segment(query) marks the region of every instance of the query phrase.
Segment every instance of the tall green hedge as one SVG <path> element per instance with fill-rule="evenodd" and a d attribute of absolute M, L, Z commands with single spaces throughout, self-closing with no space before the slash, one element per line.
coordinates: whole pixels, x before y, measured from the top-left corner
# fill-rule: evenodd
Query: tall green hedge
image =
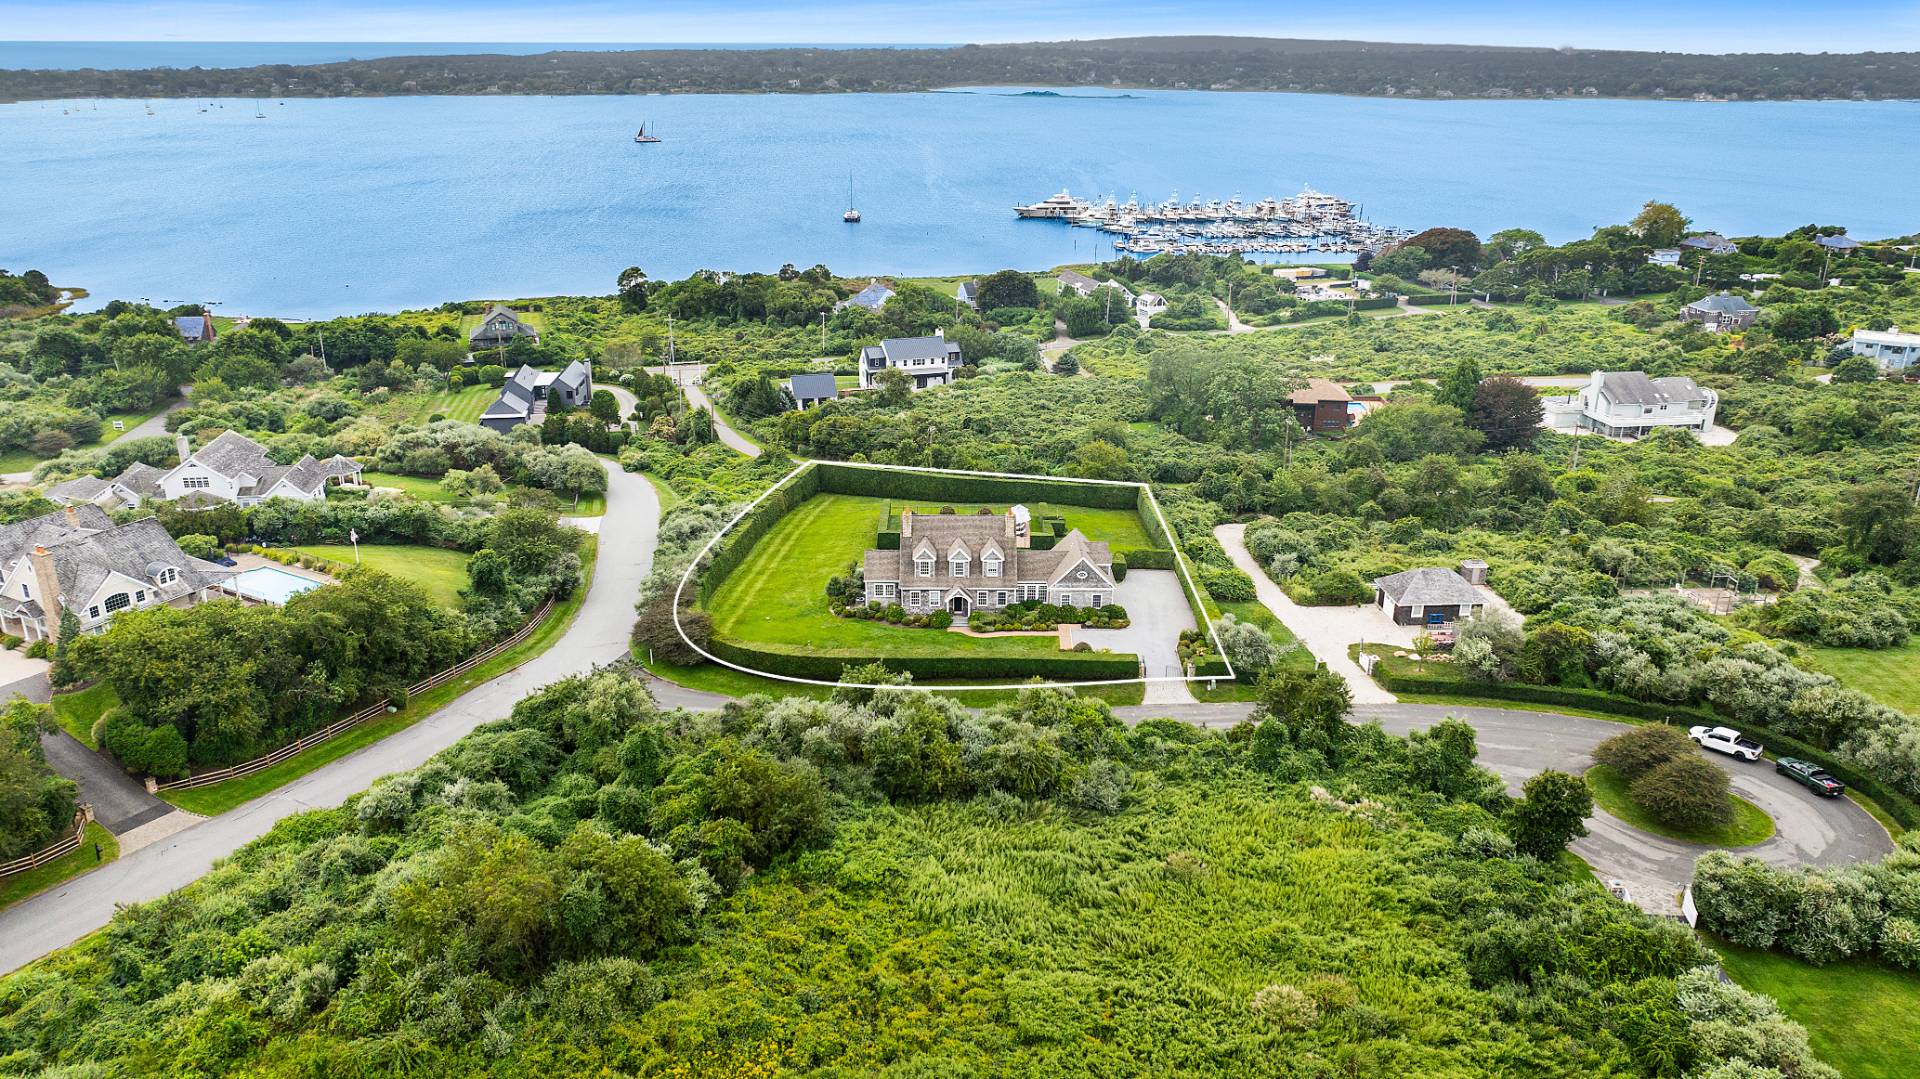
<path fill-rule="evenodd" d="M 709 556 L 699 580 L 698 600 L 703 604 L 709 602 L 714 592 L 746 558 L 755 544 L 786 514 L 820 491 L 818 467 L 805 469 L 775 489 L 749 514 L 729 531 Z"/>
<path fill-rule="evenodd" d="M 991 503 L 1050 502 L 1094 508 L 1128 508 L 1136 505 L 1138 487 L 1049 479 L 1021 479 L 875 469 L 834 462 L 822 462 L 816 465 L 819 492 L 882 497 L 925 502 L 966 502 Z"/>
<path fill-rule="evenodd" d="M 1171 549 L 1153 547 L 1149 548 L 1136 548 L 1114 553 L 1117 559 L 1123 554 L 1127 564 L 1132 569 L 1147 569 L 1170 570 L 1175 568 L 1174 553 Z"/>
<path fill-rule="evenodd" d="M 906 657 L 792 651 L 747 645 L 715 638 L 707 646 L 716 656 L 766 673 L 834 681 L 839 679 L 845 666 L 881 662 L 889 669 L 911 673 L 917 681 L 929 683 L 949 679 L 971 680 L 978 679 L 1013 680 L 1037 677 L 1060 681 L 1122 680 L 1140 678 L 1140 662 L 1135 654 L 1062 652 L 1045 656 L 974 656 L 970 655 Z"/>
<path fill-rule="evenodd" d="M 1384 666 L 1376 666 L 1374 678 L 1382 687 L 1394 693 L 1451 695 L 1563 706 L 1685 726 L 1700 725 L 1729 725 L 1732 721 L 1708 709 L 1640 701 L 1595 689 L 1515 683 L 1487 683 L 1454 678 L 1389 674 Z M 1774 757 L 1787 756 L 1813 761 L 1855 790 L 1874 801 L 1905 828 L 1920 828 L 1920 804 L 1815 746 L 1751 722 L 1739 722 L 1741 732 L 1762 742 Z"/>

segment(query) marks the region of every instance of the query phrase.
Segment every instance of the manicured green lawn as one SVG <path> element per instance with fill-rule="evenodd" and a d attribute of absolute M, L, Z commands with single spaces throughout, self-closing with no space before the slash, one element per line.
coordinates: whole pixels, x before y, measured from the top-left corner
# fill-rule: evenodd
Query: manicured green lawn
<path fill-rule="evenodd" d="M 76 449 L 96 449 L 112 443 L 141 422 L 163 410 L 156 409 L 143 412 L 122 412 L 109 414 L 103 422 L 101 438 L 76 446 Z M 20 448 L 0 454 L 0 472 L 21 472 L 31 470 L 43 461 L 51 459 L 24 448 Z M 124 430 L 114 430 L 112 425 L 115 420 L 123 422 Z"/>
<path fill-rule="evenodd" d="M 1838 648 L 1815 646 L 1801 646 L 1800 654 L 1812 668 L 1832 675 L 1847 687 L 1860 691 L 1893 708 L 1911 713 L 1920 712 L 1920 638 L 1902 646 L 1886 649 Z"/>
<path fill-rule="evenodd" d="M 421 721 L 472 688 L 520 666 L 548 650 L 569 628 L 590 588 L 597 554 L 597 541 L 589 537 L 581 546 L 582 583 L 573 595 L 555 605 L 541 625 L 521 643 L 458 678 L 412 698 L 406 708 L 362 724 L 261 772 L 198 788 L 164 792 L 159 796 L 180 808 L 204 815 L 215 815 L 237 806 Z"/>
<path fill-rule="evenodd" d="M 1056 637 L 971 638 L 959 634 L 835 617 L 829 612 L 824 586 L 829 577 L 847 571 L 873 543 L 887 499 L 831 494 L 815 496 L 782 519 L 756 545 L 749 558 L 720 586 L 710 605 L 716 636 L 744 642 L 803 647 L 815 651 L 914 656 L 973 654 L 1020 656 L 1057 654 Z M 1072 526 L 1122 547 L 1129 537 L 1144 546 L 1144 532 L 1132 511 L 1095 510 L 1034 504 L 1035 515 L 1060 511 Z M 978 507 L 972 504 L 955 504 L 962 514 Z"/>
<path fill-rule="evenodd" d="M 1786 1013 L 1806 1027 L 1817 1055 L 1848 1079 L 1905 1079 L 1916 1074 L 1916 1061 L 1920 1061 L 1920 973 L 1904 971 L 1870 960 L 1853 960 L 1817 967 L 1786 955 L 1738 947 L 1721 941 L 1711 940 L 1728 974 L 1743 987 L 1774 997 Z"/>
<path fill-rule="evenodd" d="M 455 609 L 461 605 L 459 593 L 468 583 L 466 567 L 469 556 L 463 552 L 424 546 L 359 544 L 359 563 L 419 584 L 438 603 Z M 350 565 L 355 563 L 355 551 L 353 545 L 311 545 L 294 549 L 301 553 L 320 556 Z"/>
<path fill-rule="evenodd" d="M 374 487 L 394 488 L 420 500 L 445 503 L 455 501 L 454 496 L 445 490 L 436 478 L 367 470 L 362 475 L 363 482 Z"/>
<path fill-rule="evenodd" d="M 1726 825 L 1702 830 L 1691 830 L 1678 828 L 1659 822 L 1632 800 L 1626 778 L 1606 765 L 1595 765 L 1585 774 L 1597 805 L 1613 816 L 1638 829 L 1686 842 L 1718 847 L 1743 847 L 1761 842 L 1774 835 L 1774 823 L 1762 809 L 1734 795 L 1734 819 Z"/>
<path fill-rule="evenodd" d="M 445 391 L 416 397 L 411 420 L 417 423 L 424 423 L 437 414 L 449 419 L 475 423 L 490 404 L 497 400 L 500 392 L 497 386 L 467 386 L 455 391 Z"/>
<path fill-rule="evenodd" d="M 62 728 L 88 748 L 98 750 L 92 735 L 93 725 L 103 713 L 119 703 L 111 687 L 103 682 L 78 692 L 56 694 L 51 700 L 56 717 Z"/>
<path fill-rule="evenodd" d="M 0 879 L 0 909 L 117 859 L 119 850 L 117 840 L 99 823 L 89 821 L 79 847 L 65 856 L 26 872 Z M 96 859 L 94 844 L 100 845 L 101 855 Z"/>

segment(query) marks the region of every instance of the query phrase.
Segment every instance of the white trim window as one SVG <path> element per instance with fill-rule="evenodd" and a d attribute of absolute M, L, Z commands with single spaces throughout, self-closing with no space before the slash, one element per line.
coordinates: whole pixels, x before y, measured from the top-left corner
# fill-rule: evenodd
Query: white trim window
<path fill-rule="evenodd" d="M 209 477 L 203 476 L 188 476 L 182 478 L 182 488 L 190 490 L 210 489 L 211 481 Z"/>
<path fill-rule="evenodd" d="M 1090 606 L 1097 608 L 1103 606 L 1103 594 L 1096 592 L 1092 594 Z"/>
<path fill-rule="evenodd" d="M 876 599 L 891 600 L 896 596 L 897 585 L 890 582 L 881 582 L 874 585 Z"/>
<path fill-rule="evenodd" d="M 978 589 L 975 594 L 975 605 L 983 607 L 988 605 L 988 598 L 989 592 L 985 589 Z"/>
<path fill-rule="evenodd" d="M 156 584 L 163 586 L 174 583 L 178 577 L 177 571 L 174 567 L 168 566 L 162 568 L 156 576 Z"/>
<path fill-rule="evenodd" d="M 917 559 L 915 562 L 915 568 L 916 576 L 921 577 L 932 577 L 934 574 L 934 561 L 931 559 Z"/>
<path fill-rule="evenodd" d="M 97 620 L 100 616 L 100 609 L 98 605 L 93 605 L 88 608 L 87 614 L 88 620 Z"/>
<path fill-rule="evenodd" d="M 971 559 L 963 555 L 956 554 L 950 557 L 950 575 L 957 578 L 968 576 Z"/>
<path fill-rule="evenodd" d="M 124 592 L 120 592 L 111 595 L 106 598 L 104 606 L 107 614 L 112 614 L 131 605 L 131 600 L 128 594 Z"/>
<path fill-rule="evenodd" d="M 993 554 L 984 555 L 982 562 L 984 570 L 984 576 L 991 578 L 997 578 L 1001 576 L 1002 560 Z"/>
<path fill-rule="evenodd" d="M 1007 606 L 1009 592 L 1002 590 L 995 592 L 995 605 L 1001 607 Z"/>

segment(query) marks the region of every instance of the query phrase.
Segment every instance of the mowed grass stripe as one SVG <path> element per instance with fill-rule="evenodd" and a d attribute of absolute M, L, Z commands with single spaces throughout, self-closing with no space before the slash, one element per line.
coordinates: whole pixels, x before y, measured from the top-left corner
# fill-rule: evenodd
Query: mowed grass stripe
<path fill-rule="evenodd" d="M 766 556 L 776 565 L 789 564 L 795 549 L 812 524 L 826 510 L 827 502 L 814 497 L 774 528 L 779 540 L 766 551 Z M 715 602 L 715 607 L 739 612 L 741 616 L 755 608 L 756 602 L 773 578 L 771 574 L 757 574 L 749 577 L 737 570 L 725 583 Z M 738 591 L 743 588 L 745 592 L 722 603 L 721 598 L 731 590 Z M 731 629 L 737 625 L 739 618 L 732 618 L 724 628 Z M 737 584 L 744 577 L 749 581 L 745 586 Z M 760 557 L 760 552 L 755 552 L 755 561 Z M 791 522 L 792 529 L 783 530 Z M 825 583 L 822 579 L 823 596 Z"/>

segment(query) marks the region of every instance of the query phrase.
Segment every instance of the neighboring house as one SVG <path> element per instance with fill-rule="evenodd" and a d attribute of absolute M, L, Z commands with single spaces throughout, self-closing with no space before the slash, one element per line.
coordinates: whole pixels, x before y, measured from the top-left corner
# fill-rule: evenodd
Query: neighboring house
<path fill-rule="evenodd" d="M 898 550 L 869 549 L 863 558 L 866 600 L 899 605 L 913 613 L 944 610 L 961 619 L 975 610 L 998 610 L 1018 601 L 1100 607 L 1113 602 L 1115 585 L 1108 543 L 1088 540 L 1078 529 L 1070 531 L 1049 550 L 1032 549 L 1027 508 L 1015 505 L 1002 514 L 920 514 L 902 510 Z"/>
<path fill-rule="evenodd" d="M 1851 252 L 1863 246 L 1860 242 L 1844 235 L 1820 236 L 1815 242 L 1820 246 L 1831 251 L 1842 252 Z"/>
<path fill-rule="evenodd" d="M 189 606 L 216 597 L 235 572 L 185 554 L 155 517 L 116 526 L 98 505 L 68 505 L 63 511 L 0 527 L 0 631 L 32 641 L 58 638 L 61 606 L 75 613 L 82 633 L 98 633 L 121 611 L 158 605 Z"/>
<path fill-rule="evenodd" d="M 1738 252 L 1738 247 L 1721 235 L 1710 233 L 1705 233 L 1685 238 L 1680 243 L 1680 248 L 1688 250 L 1698 250 L 1717 255 L 1734 254 Z"/>
<path fill-rule="evenodd" d="M 44 495 L 48 499 L 62 505 L 92 504 L 108 510 L 136 507 L 146 500 L 160 496 L 160 481 L 170 471 L 136 461 L 119 475 L 110 480 L 89 476 L 83 476 L 54 485 Z"/>
<path fill-rule="evenodd" d="M 292 465 L 276 465 L 258 442 L 236 432 L 227 430 L 197 451 L 191 450 L 185 435 L 178 438 L 181 463 L 152 483 L 149 474 L 129 475 L 131 468 L 113 483 L 126 479 L 128 490 L 148 489 L 155 492 L 140 497 L 229 502 L 250 506 L 276 497 L 305 501 L 322 501 L 328 485 L 358 480 L 362 468 L 356 461 L 337 455 L 322 462 L 307 454 Z"/>
<path fill-rule="evenodd" d="M 198 315 L 181 316 L 171 319 L 176 331 L 184 341 L 190 344 L 210 343 L 215 340 L 216 332 L 213 320 L 210 315 L 203 313 Z"/>
<path fill-rule="evenodd" d="M 1276 267 L 1271 272 L 1273 277 L 1297 282 L 1327 276 L 1328 272 L 1324 268 L 1313 266 L 1295 266 L 1293 267 Z"/>
<path fill-rule="evenodd" d="M 805 373 L 792 375 L 787 382 L 787 388 L 799 409 L 811 408 L 823 402 L 837 399 L 840 394 L 835 376 L 829 373 Z"/>
<path fill-rule="evenodd" d="M 1644 436 L 1659 427 L 1678 427 L 1701 433 L 1712 427 L 1717 407 L 1717 394 L 1684 376 L 1650 378 L 1642 372 L 1591 372 L 1588 384 L 1573 396 L 1543 398 L 1544 425 L 1556 430 L 1585 430 L 1611 437 L 1628 438 Z"/>
<path fill-rule="evenodd" d="M 506 347 L 516 338 L 527 337 L 535 344 L 539 344 L 539 333 L 533 326 L 523 320 L 517 313 L 503 305 L 490 304 L 478 325 L 469 333 L 469 348 L 474 351 Z"/>
<path fill-rule="evenodd" d="M 1166 309 L 1168 304 L 1163 295 L 1155 292 L 1142 292 L 1136 297 L 1135 306 L 1136 310 L 1139 314 L 1150 316 Z"/>
<path fill-rule="evenodd" d="M 1375 579 L 1372 583 L 1375 590 L 1375 603 L 1400 626 L 1441 625 L 1480 616 L 1487 599 L 1459 573 L 1449 569 L 1428 567 L 1408 570 Z"/>
<path fill-rule="evenodd" d="M 1329 379 L 1308 378 L 1306 386 L 1291 392 L 1290 399 L 1297 418 L 1304 429 L 1310 432 L 1319 432 L 1345 430 L 1353 424 L 1355 417 L 1351 397 L 1343 387 Z"/>
<path fill-rule="evenodd" d="M 969 307 L 977 310 L 979 306 L 978 299 L 978 282 L 974 280 L 967 280 L 959 283 L 956 289 L 956 296 L 959 301 Z"/>
<path fill-rule="evenodd" d="M 1648 257 L 1648 263 L 1655 265 L 1669 267 L 1676 267 L 1680 265 L 1682 252 L 1679 248 L 1662 248 L 1653 250 Z"/>
<path fill-rule="evenodd" d="M 833 310 L 837 312 L 851 306 L 856 306 L 878 313 L 895 294 L 893 289 L 876 279 L 871 279 L 868 286 L 854 295 L 835 304 Z"/>
<path fill-rule="evenodd" d="M 1070 291 L 1084 298 L 1094 296 L 1099 289 L 1113 289 L 1131 307 L 1135 302 L 1135 295 L 1122 284 L 1114 281 L 1098 281 L 1072 270 L 1062 270 L 1059 275 L 1062 291 Z"/>
<path fill-rule="evenodd" d="M 1852 355 L 1873 358 L 1883 371 L 1904 371 L 1920 362 L 1920 334 L 1900 332 L 1897 326 L 1886 331 L 1856 330 L 1851 339 Z"/>
<path fill-rule="evenodd" d="M 1745 329 L 1751 326 L 1757 317 L 1759 310 L 1745 299 L 1724 291 L 1707 296 L 1684 307 L 1680 313 L 1682 320 L 1697 323 L 1710 332 L 1727 333 Z"/>
<path fill-rule="evenodd" d="M 884 339 L 876 345 L 864 346 L 859 357 L 860 389 L 874 388 L 879 373 L 888 368 L 898 368 L 913 377 L 915 390 L 952 382 L 958 369 L 965 363 L 960 346 L 944 338 L 943 331 L 937 331 L 934 335 L 925 337 Z"/>
<path fill-rule="evenodd" d="M 479 425 L 504 434 L 519 424 L 542 422 L 550 402 L 558 402 L 569 408 L 584 408 L 590 403 L 593 390 L 590 366 L 583 360 L 575 360 L 560 372 L 545 372 L 525 364 L 506 379 L 499 397 L 486 410 L 478 420 Z"/>

